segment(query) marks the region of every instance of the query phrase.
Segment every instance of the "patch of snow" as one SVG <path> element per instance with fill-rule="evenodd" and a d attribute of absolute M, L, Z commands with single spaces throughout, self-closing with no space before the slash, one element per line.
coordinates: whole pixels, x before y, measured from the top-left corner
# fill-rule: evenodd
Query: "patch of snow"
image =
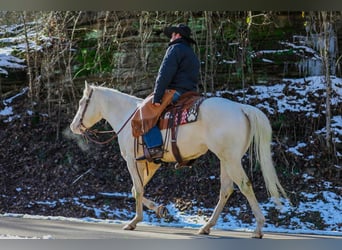
<path fill-rule="evenodd" d="M 52 239 L 54 238 L 50 235 L 45 235 L 40 238 L 38 237 L 31 237 L 25 236 L 9 235 L 8 234 L 2 235 L 0 233 L 0 239 Z"/>
<path fill-rule="evenodd" d="M 305 143 L 298 143 L 295 147 L 291 147 L 287 149 L 287 151 L 299 156 L 303 156 L 303 154 L 298 151 L 300 148 L 304 148 L 308 145 Z"/>

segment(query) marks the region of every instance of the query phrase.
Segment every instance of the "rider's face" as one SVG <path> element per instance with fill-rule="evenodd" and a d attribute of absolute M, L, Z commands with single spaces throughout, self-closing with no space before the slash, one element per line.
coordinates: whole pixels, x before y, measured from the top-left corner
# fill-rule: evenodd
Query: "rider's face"
<path fill-rule="evenodd" d="M 171 36 L 170 42 L 171 42 L 179 38 L 181 38 L 181 35 L 179 33 L 173 32 Z"/>

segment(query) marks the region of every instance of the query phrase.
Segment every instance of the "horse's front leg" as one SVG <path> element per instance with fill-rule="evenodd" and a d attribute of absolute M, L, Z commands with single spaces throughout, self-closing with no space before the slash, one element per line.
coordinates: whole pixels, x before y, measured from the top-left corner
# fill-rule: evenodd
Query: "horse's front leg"
<path fill-rule="evenodd" d="M 139 192 L 136 191 L 136 187 L 134 185 L 132 189 L 132 194 L 135 199 L 136 205 L 136 213 L 134 217 L 128 224 L 123 227 L 124 230 L 134 230 L 136 227 L 137 223 L 143 220 L 143 201 L 142 203 L 143 197 L 143 190 Z M 141 190 L 139 186 L 139 190 Z"/>
<path fill-rule="evenodd" d="M 133 230 L 135 229 L 138 222 L 142 221 L 143 217 L 143 196 L 144 192 L 143 177 L 143 172 L 141 171 L 141 167 L 139 167 L 139 164 L 135 164 L 134 160 L 130 160 L 132 161 L 127 161 L 128 169 L 130 173 L 133 184 L 132 190 L 132 194 L 135 199 L 136 205 L 136 213 L 134 217 L 127 225 L 122 228 L 125 230 Z"/>
<path fill-rule="evenodd" d="M 144 205 L 148 208 L 152 210 L 156 213 L 157 217 L 161 218 L 165 218 L 168 214 L 169 213 L 166 207 L 162 205 L 159 205 L 152 201 L 144 197 L 142 201 Z"/>
<path fill-rule="evenodd" d="M 160 164 L 149 163 L 147 162 L 136 163 L 134 161 L 132 170 L 129 169 L 133 182 L 132 194 L 136 201 L 136 215 L 130 223 L 123 228 L 126 230 L 133 230 L 136 228 L 136 224 L 143 219 L 143 211 L 142 204 L 152 210 L 156 213 L 158 217 L 165 217 L 168 213 L 167 209 L 163 206 L 155 203 L 148 199 L 143 196 L 144 192 L 144 188 L 159 168 Z M 138 189 L 136 188 L 138 184 Z"/>
<path fill-rule="evenodd" d="M 143 186 L 145 187 L 147 184 L 149 182 L 161 165 L 153 163 L 146 162 L 143 164 L 145 164 L 143 168 Z M 152 210 L 156 213 L 157 217 L 161 218 L 166 217 L 167 213 L 168 215 L 168 210 L 162 205 L 158 205 L 158 204 L 144 197 L 142 199 L 143 205 Z"/>

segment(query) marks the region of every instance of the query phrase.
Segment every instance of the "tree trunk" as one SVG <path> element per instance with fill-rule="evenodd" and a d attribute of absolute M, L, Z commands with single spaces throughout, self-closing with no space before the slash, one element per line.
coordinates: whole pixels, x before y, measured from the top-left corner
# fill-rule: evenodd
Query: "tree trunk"
<path fill-rule="evenodd" d="M 331 103 L 332 85 L 330 75 L 331 62 L 330 45 L 330 39 L 332 31 L 332 26 L 327 17 L 328 13 L 325 11 L 320 12 L 321 27 L 321 31 L 323 42 L 321 48 L 321 54 L 323 61 L 323 70 L 325 79 L 326 87 L 326 137 L 325 137 L 327 149 L 330 153 L 332 147 L 331 142 L 332 142 L 331 127 Z"/>

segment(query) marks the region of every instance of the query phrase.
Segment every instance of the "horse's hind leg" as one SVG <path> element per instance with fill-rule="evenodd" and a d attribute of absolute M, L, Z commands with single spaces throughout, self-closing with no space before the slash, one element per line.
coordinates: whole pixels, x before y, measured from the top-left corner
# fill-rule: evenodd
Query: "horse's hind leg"
<path fill-rule="evenodd" d="M 232 179 L 238 186 L 243 195 L 246 197 L 251 207 L 253 213 L 256 219 L 257 226 L 252 236 L 254 238 L 262 238 L 263 236 L 262 229 L 264 225 L 265 219 L 264 215 L 262 213 L 252 187 L 252 183 L 249 180 L 240 162 L 238 162 L 228 167 L 233 167 L 226 170 L 229 171 L 229 174 Z"/>
<path fill-rule="evenodd" d="M 205 225 L 201 227 L 198 233 L 201 234 L 209 234 L 210 232 L 210 228 L 214 226 L 218 220 L 219 216 L 223 209 L 228 199 L 233 192 L 233 182 L 229 176 L 228 175 L 226 170 L 222 164 L 221 162 L 221 170 L 220 168 L 221 174 L 221 178 L 220 176 L 221 182 L 219 200 L 216 206 L 212 215 L 209 220 Z"/>
<path fill-rule="evenodd" d="M 145 197 L 143 197 L 142 201 L 145 206 L 150 209 L 154 211 L 159 218 L 165 217 L 166 216 L 168 212 L 166 208 L 162 205 L 159 205 L 154 202 L 150 200 Z M 146 163 L 145 167 L 143 170 L 143 187 L 144 185 L 144 188 L 154 175 L 156 171 L 160 168 L 160 164 L 148 163 Z"/>

